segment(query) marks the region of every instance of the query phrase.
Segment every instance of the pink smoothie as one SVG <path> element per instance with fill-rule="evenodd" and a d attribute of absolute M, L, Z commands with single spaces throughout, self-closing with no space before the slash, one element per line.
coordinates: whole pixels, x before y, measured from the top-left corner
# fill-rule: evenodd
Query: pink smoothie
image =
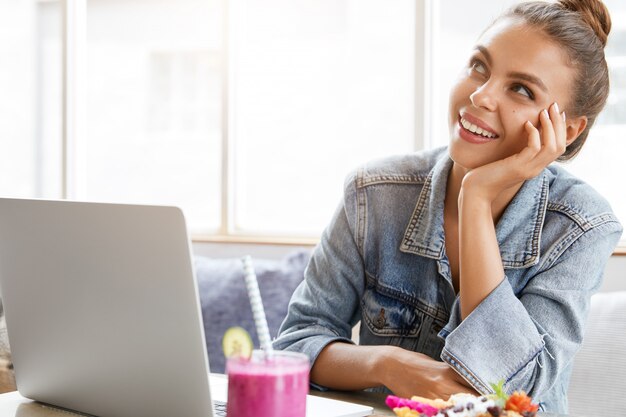
<path fill-rule="evenodd" d="M 255 351 L 252 360 L 228 358 L 226 371 L 228 375 L 228 394 L 227 413 L 228 417 L 305 417 L 306 411 L 306 398 L 309 388 L 309 364 L 306 355 L 287 352 L 276 351 L 271 358 L 265 358 L 262 352 Z"/>

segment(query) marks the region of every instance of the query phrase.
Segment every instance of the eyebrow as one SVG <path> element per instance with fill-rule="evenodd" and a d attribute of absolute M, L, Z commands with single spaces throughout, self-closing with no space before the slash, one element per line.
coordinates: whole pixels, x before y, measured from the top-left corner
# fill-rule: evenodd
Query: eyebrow
<path fill-rule="evenodd" d="M 491 55 L 487 49 L 484 46 L 478 45 L 476 47 L 477 51 L 478 50 L 484 55 L 486 59 L 488 64 L 491 66 L 492 64 L 492 60 Z"/>
<path fill-rule="evenodd" d="M 533 75 L 525 73 L 515 72 L 511 72 L 507 74 L 508 77 L 513 78 L 521 79 L 536 85 L 538 87 L 545 93 L 548 93 L 548 90 L 544 83 L 537 77 Z"/>
<path fill-rule="evenodd" d="M 513 78 L 524 80 L 533 84 L 540 88 L 540 89 L 546 93 L 548 92 L 548 89 L 541 79 L 533 75 L 527 73 L 519 72 L 509 72 L 507 75 L 508 77 Z M 491 66 L 493 61 L 491 55 L 487 49 L 483 46 L 477 44 L 476 49 L 482 53 L 487 61 L 487 63 Z"/>

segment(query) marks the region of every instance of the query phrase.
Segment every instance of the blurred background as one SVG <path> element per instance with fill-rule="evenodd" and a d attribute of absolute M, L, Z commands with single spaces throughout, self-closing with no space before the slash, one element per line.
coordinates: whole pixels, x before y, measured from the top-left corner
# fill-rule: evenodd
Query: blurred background
<path fill-rule="evenodd" d="M 344 176 L 366 160 L 445 145 L 448 137 L 446 121 L 448 91 L 482 29 L 514 1 L 411 0 L 0 0 L 0 195 L 5 196 L 178 205 L 183 208 L 197 250 L 210 251 L 224 243 L 235 244 L 235 252 L 250 245 L 311 245 L 315 243 L 340 200 Z M 611 69 L 612 89 L 608 105 L 580 156 L 567 167 L 596 188 L 611 201 L 619 217 L 626 223 L 626 194 L 622 192 L 626 129 L 626 2 L 607 0 L 614 24 L 606 51 Z"/>

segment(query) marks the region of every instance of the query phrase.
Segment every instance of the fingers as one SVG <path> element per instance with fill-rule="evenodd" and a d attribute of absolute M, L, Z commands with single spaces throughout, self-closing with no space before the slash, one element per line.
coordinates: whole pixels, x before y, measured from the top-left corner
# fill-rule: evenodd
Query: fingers
<path fill-rule="evenodd" d="M 542 145 L 546 151 L 546 158 L 554 160 L 565 152 L 566 144 L 566 123 L 564 119 L 564 113 L 560 115 L 558 105 L 555 101 L 548 109 L 542 111 L 539 118 L 540 120 L 542 131 Z"/>
<path fill-rule="evenodd" d="M 525 171 L 530 163 L 536 159 L 538 154 L 541 152 L 542 146 L 541 134 L 537 128 L 529 121 L 527 121 L 524 126 L 525 129 L 528 135 L 527 147 L 522 150 L 518 155 L 518 161 L 524 165 L 520 167 L 520 170 Z"/>
<path fill-rule="evenodd" d="M 560 156 L 565 152 L 566 146 L 566 128 L 565 113 L 559 113 L 559 108 L 556 102 L 549 108 L 549 113 L 555 137 L 554 138 L 556 147 L 555 152 Z"/>
<path fill-rule="evenodd" d="M 555 133 L 554 128 L 547 109 L 545 109 L 540 112 L 539 119 L 541 127 L 542 132 L 541 136 L 542 140 L 542 146 L 543 150 L 548 150 L 551 154 L 556 150 L 555 141 Z M 548 108 L 552 109 L 553 105 Z"/>
<path fill-rule="evenodd" d="M 541 138 L 539 130 L 529 121 L 527 121 L 524 126 L 526 131 L 528 134 L 528 146 L 533 152 L 533 156 L 541 150 Z"/>
<path fill-rule="evenodd" d="M 539 115 L 539 124 L 542 130 L 540 131 L 529 122 L 525 123 L 525 129 L 529 136 L 528 141 L 528 147 L 533 152 L 528 152 L 528 156 L 532 156 L 539 164 L 547 165 L 564 153 L 566 145 L 566 123 L 564 119 L 564 113 L 560 115 L 558 104 L 555 102 L 547 109 L 542 110 Z"/>

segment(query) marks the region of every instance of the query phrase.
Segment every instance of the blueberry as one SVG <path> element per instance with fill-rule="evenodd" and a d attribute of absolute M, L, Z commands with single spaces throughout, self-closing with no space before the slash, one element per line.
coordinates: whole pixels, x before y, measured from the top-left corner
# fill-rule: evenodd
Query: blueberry
<path fill-rule="evenodd" d="M 491 406 L 493 407 L 488 407 L 487 410 L 491 416 L 495 417 L 499 417 L 500 416 L 502 412 L 502 408 L 498 406 Z"/>
<path fill-rule="evenodd" d="M 468 402 L 470 403 L 467 403 L 465 407 L 466 407 L 467 410 L 472 410 L 474 408 L 474 404 L 472 402 Z"/>

